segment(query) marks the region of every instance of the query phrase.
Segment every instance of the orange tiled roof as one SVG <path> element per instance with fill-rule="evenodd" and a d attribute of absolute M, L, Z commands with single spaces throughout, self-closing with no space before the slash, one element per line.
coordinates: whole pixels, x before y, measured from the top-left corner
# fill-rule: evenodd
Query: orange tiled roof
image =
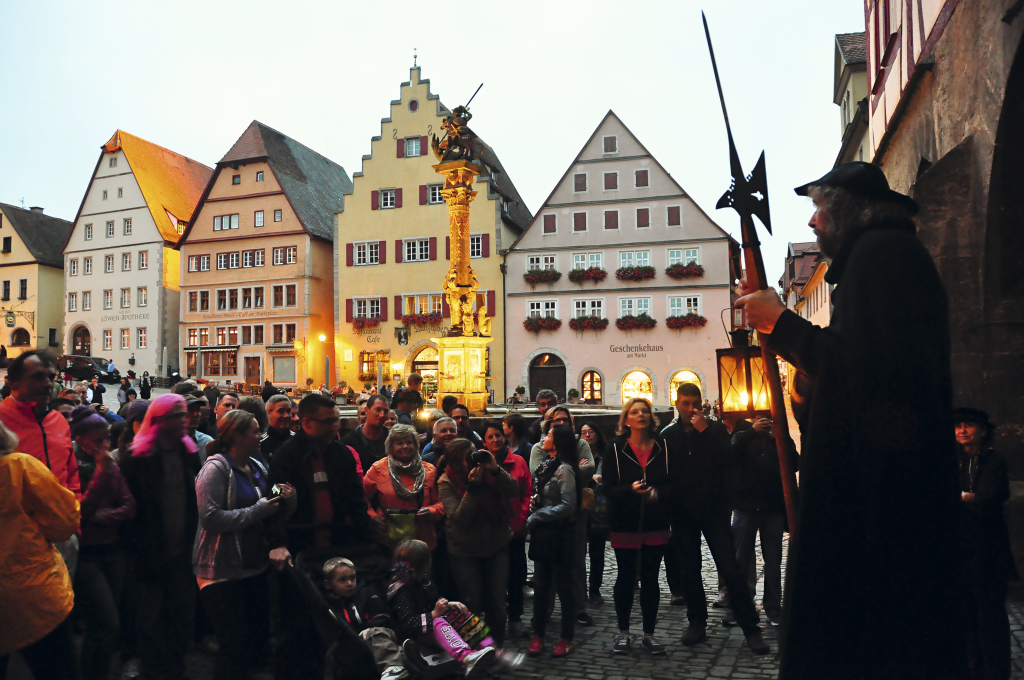
<path fill-rule="evenodd" d="M 113 136 L 103 147 L 106 152 L 123 151 L 144 196 L 153 219 L 165 240 L 172 243 L 177 242 L 185 225 L 190 219 L 207 184 L 213 173 L 213 169 L 193 160 L 118 129 Z"/>

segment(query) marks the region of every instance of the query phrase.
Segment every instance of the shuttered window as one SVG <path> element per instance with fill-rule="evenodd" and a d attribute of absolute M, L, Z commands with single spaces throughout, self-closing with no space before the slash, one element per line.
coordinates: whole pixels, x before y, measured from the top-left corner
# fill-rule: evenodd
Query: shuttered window
<path fill-rule="evenodd" d="M 573 214 L 573 232 L 585 232 L 587 229 L 587 212 L 577 212 Z"/>
<path fill-rule="evenodd" d="M 543 215 L 543 234 L 556 234 L 556 215 Z"/>
<path fill-rule="evenodd" d="M 648 187 L 648 170 L 645 169 L 641 170 L 635 170 L 635 187 L 639 188 Z"/>
<path fill-rule="evenodd" d="M 617 210 L 604 211 L 604 229 L 619 229 L 619 215 Z"/>
<path fill-rule="evenodd" d="M 604 190 L 618 190 L 618 174 L 615 172 L 610 172 L 608 173 L 604 173 Z"/>
<path fill-rule="evenodd" d="M 579 173 L 574 175 L 574 192 L 587 192 L 587 175 L 584 173 Z"/>
<path fill-rule="evenodd" d="M 637 228 L 645 228 L 650 227 L 650 212 L 649 208 L 640 208 L 636 210 L 637 220 Z"/>
<path fill-rule="evenodd" d="M 669 206 L 667 209 L 667 226 L 681 226 L 681 210 L 680 206 Z"/>

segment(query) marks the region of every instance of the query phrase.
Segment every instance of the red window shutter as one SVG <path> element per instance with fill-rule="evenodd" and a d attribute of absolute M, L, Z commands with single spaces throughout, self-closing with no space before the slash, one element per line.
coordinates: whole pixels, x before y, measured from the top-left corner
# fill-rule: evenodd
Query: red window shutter
<path fill-rule="evenodd" d="M 543 234 L 552 234 L 556 233 L 556 215 L 543 215 Z"/>
<path fill-rule="evenodd" d="M 379 191 L 373 190 L 371 193 L 371 209 L 376 211 L 379 207 Z"/>
<path fill-rule="evenodd" d="M 428 151 L 429 147 L 428 138 L 427 136 L 421 136 L 420 141 L 420 155 L 424 156 L 428 155 Z"/>
<path fill-rule="evenodd" d="M 383 241 L 379 241 L 379 264 L 386 264 L 386 241 L 382 240 Z"/>
<path fill-rule="evenodd" d="M 346 322 L 352 322 L 353 318 L 353 300 L 350 298 L 346 300 Z"/>
<path fill-rule="evenodd" d="M 395 208 L 402 208 L 402 188 L 395 188 Z"/>
<path fill-rule="evenodd" d="M 669 226 L 679 226 L 681 222 L 680 215 L 680 206 L 669 206 L 667 212 L 667 222 Z"/>
<path fill-rule="evenodd" d="M 648 187 L 648 170 L 636 170 L 635 173 L 635 187 Z"/>
<path fill-rule="evenodd" d="M 573 214 L 573 231 L 578 232 L 586 231 L 587 227 L 587 214 L 584 212 L 578 212 Z"/>
<path fill-rule="evenodd" d="M 490 257 L 490 247 L 489 234 L 485 232 L 482 236 L 482 248 L 481 246 L 482 253 L 482 257 L 486 258 Z"/>
<path fill-rule="evenodd" d="M 488 290 L 487 293 L 487 311 L 486 315 L 489 317 L 494 317 L 496 313 L 496 294 L 494 290 Z"/>
<path fill-rule="evenodd" d="M 610 211 L 605 211 L 605 220 L 604 229 L 618 229 L 618 210 L 612 210 Z"/>
<path fill-rule="evenodd" d="M 638 228 L 650 226 L 649 208 L 641 208 L 637 210 L 637 226 Z"/>
<path fill-rule="evenodd" d="M 419 205 L 427 205 L 427 185 L 419 185 Z"/>
<path fill-rule="evenodd" d="M 587 177 L 586 173 L 574 174 L 574 192 L 583 192 L 587 191 Z"/>
<path fill-rule="evenodd" d="M 432 261 L 437 259 L 437 237 L 429 237 L 429 259 Z"/>
<path fill-rule="evenodd" d="M 397 142 L 397 151 L 396 149 L 397 158 L 403 158 L 405 149 L 405 139 L 398 139 Z"/>
<path fill-rule="evenodd" d="M 388 315 L 387 298 L 379 298 L 380 312 L 380 317 L 381 321 L 388 321 Z"/>
<path fill-rule="evenodd" d="M 346 266 L 352 267 L 354 263 L 354 247 L 352 243 L 346 243 Z"/>
<path fill-rule="evenodd" d="M 446 260 L 450 260 L 451 259 L 450 248 L 450 236 L 446 236 Z"/>
<path fill-rule="evenodd" d="M 395 263 L 403 263 L 403 243 L 401 239 L 395 240 Z"/>
<path fill-rule="evenodd" d="M 400 320 L 403 315 L 402 300 L 402 295 L 394 295 L 394 312 L 396 321 Z"/>
<path fill-rule="evenodd" d="M 617 173 L 613 172 L 608 173 L 604 173 L 604 186 L 605 190 L 613 190 L 617 189 Z"/>
<path fill-rule="evenodd" d="M 450 309 L 448 304 L 446 295 L 442 295 L 442 316 L 445 318 L 450 318 Z"/>

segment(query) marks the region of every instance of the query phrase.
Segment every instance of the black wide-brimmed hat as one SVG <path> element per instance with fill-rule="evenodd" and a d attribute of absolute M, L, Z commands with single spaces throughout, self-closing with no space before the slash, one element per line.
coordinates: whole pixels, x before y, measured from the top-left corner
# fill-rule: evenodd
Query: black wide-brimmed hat
<path fill-rule="evenodd" d="M 978 409 L 966 407 L 963 407 L 953 410 L 953 423 L 972 423 L 982 425 L 989 429 L 993 429 L 993 424 L 990 420 L 988 414 L 984 411 Z"/>
<path fill-rule="evenodd" d="M 918 212 L 919 206 L 917 202 L 905 195 L 890 189 L 887 179 L 879 167 L 868 162 L 851 162 L 836 167 L 819 179 L 793 189 L 797 195 L 807 196 L 811 186 L 842 188 L 854 193 L 877 200 L 894 202 L 905 206 L 913 216 Z"/>

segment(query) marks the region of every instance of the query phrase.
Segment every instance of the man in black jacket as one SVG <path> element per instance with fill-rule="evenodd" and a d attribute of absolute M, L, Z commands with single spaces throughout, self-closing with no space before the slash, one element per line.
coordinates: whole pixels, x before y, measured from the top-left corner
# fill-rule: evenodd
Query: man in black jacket
<path fill-rule="evenodd" d="M 670 548 L 666 555 L 666 573 L 672 593 L 682 591 L 686 600 L 689 625 L 682 638 L 683 645 L 695 645 L 705 640 L 708 614 L 706 596 L 702 579 L 701 534 L 706 541 L 729 593 L 730 603 L 751 650 L 758 654 L 768 654 L 770 650 L 761 633 L 751 593 L 736 560 L 729 523 L 730 512 L 727 476 L 731 461 L 729 434 L 724 425 L 706 419 L 702 412 L 701 390 L 696 384 L 684 383 L 678 387 L 676 402 L 679 418 L 662 433 L 673 456 L 680 461 L 681 497 L 675 508 Z"/>
<path fill-rule="evenodd" d="M 749 593 L 754 594 L 757 580 L 755 540 L 759 534 L 762 557 L 764 561 L 764 592 L 762 603 L 769 624 L 776 626 L 781 622 L 782 608 L 782 577 L 783 537 L 786 526 L 786 511 L 777 448 L 772 432 L 772 421 L 768 418 L 760 418 L 754 422 L 753 427 L 736 431 L 732 438 L 734 457 L 733 534 L 737 563 L 745 575 Z M 795 470 L 799 459 L 791 441 L 790 446 L 790 464 Z"/>
<path fill-rule="evenodd" d="M 320 549 L 372 541 L 373 536 L 361 479 L 357 472 L 355 460 L 348 448 L 339 442 L 340 417 L 337 407 L 330 398 L 314 393 L 303 398 L 298 409 L 302 429 L 277 450 L 272 459 L 269 476 L 270 484 L 285 482 L 294 485 L 297 495 L 297 508 L 289 518 L 270 523 L 267 528 L 271 564 L 280 570 L 293 565 L 293 556 L 309 548 Z M 283 624 L 282 638 L 274 664 L 275 677 L 309 679 L 323 676 L 323 653 L 305 602 L 292 578 L 283 578 L 281 603 Z"/>
<path fill-rule="evenodd" d="M 266 403 L 268 418 L 268 427 L 260 441 L 260 451 L 266 461 L 272 460 L 274 454 L 281 446 L 290 441 L 294 434 L 291 429 L 292 421 L 292 412 L 294 405 L 290 398 L 282 394 L 276 394 L 269 397 Z"/>
<path fill-rule="evenodd" d="M 388 401 L 381 395 L 375 394 L 370 396 L 365 405 L 365 419 L 364 423 L 347 434 L 340 440 L 342 444 L 353 448 L 359 455 L 362 470 L 364 475 L 375 462 L 384 458 L 386 454 L 384 446 L 388 431 L 384 426 L 389 410 Z"/>
<path fill-rule="evenodd" d="M 963 678 L 967 676 L 962 620 L 948 614 L 963 588 L 955 535 L 962 509 L 956 481 L 957 463 L 951 428 L 951 379 L 948 302 L 932 257 L 915 235 L 916 202 L 890 189 L 880 167 L 859 162 L 843 165 L 796 191 L 813 199 L 816 210 L 810 221 L 823 254 L 833 259 L 824 280 L 835 286 L 830 324 L 822 329 L 785 308 L 775 290 L 754 291 L 744 283 L 744 295 L 736 303 L 773 351 L 815 380 L 801 456 L 801 512 L 788 558 L 780 668 L 781 680 L 832 678 Z"/>

